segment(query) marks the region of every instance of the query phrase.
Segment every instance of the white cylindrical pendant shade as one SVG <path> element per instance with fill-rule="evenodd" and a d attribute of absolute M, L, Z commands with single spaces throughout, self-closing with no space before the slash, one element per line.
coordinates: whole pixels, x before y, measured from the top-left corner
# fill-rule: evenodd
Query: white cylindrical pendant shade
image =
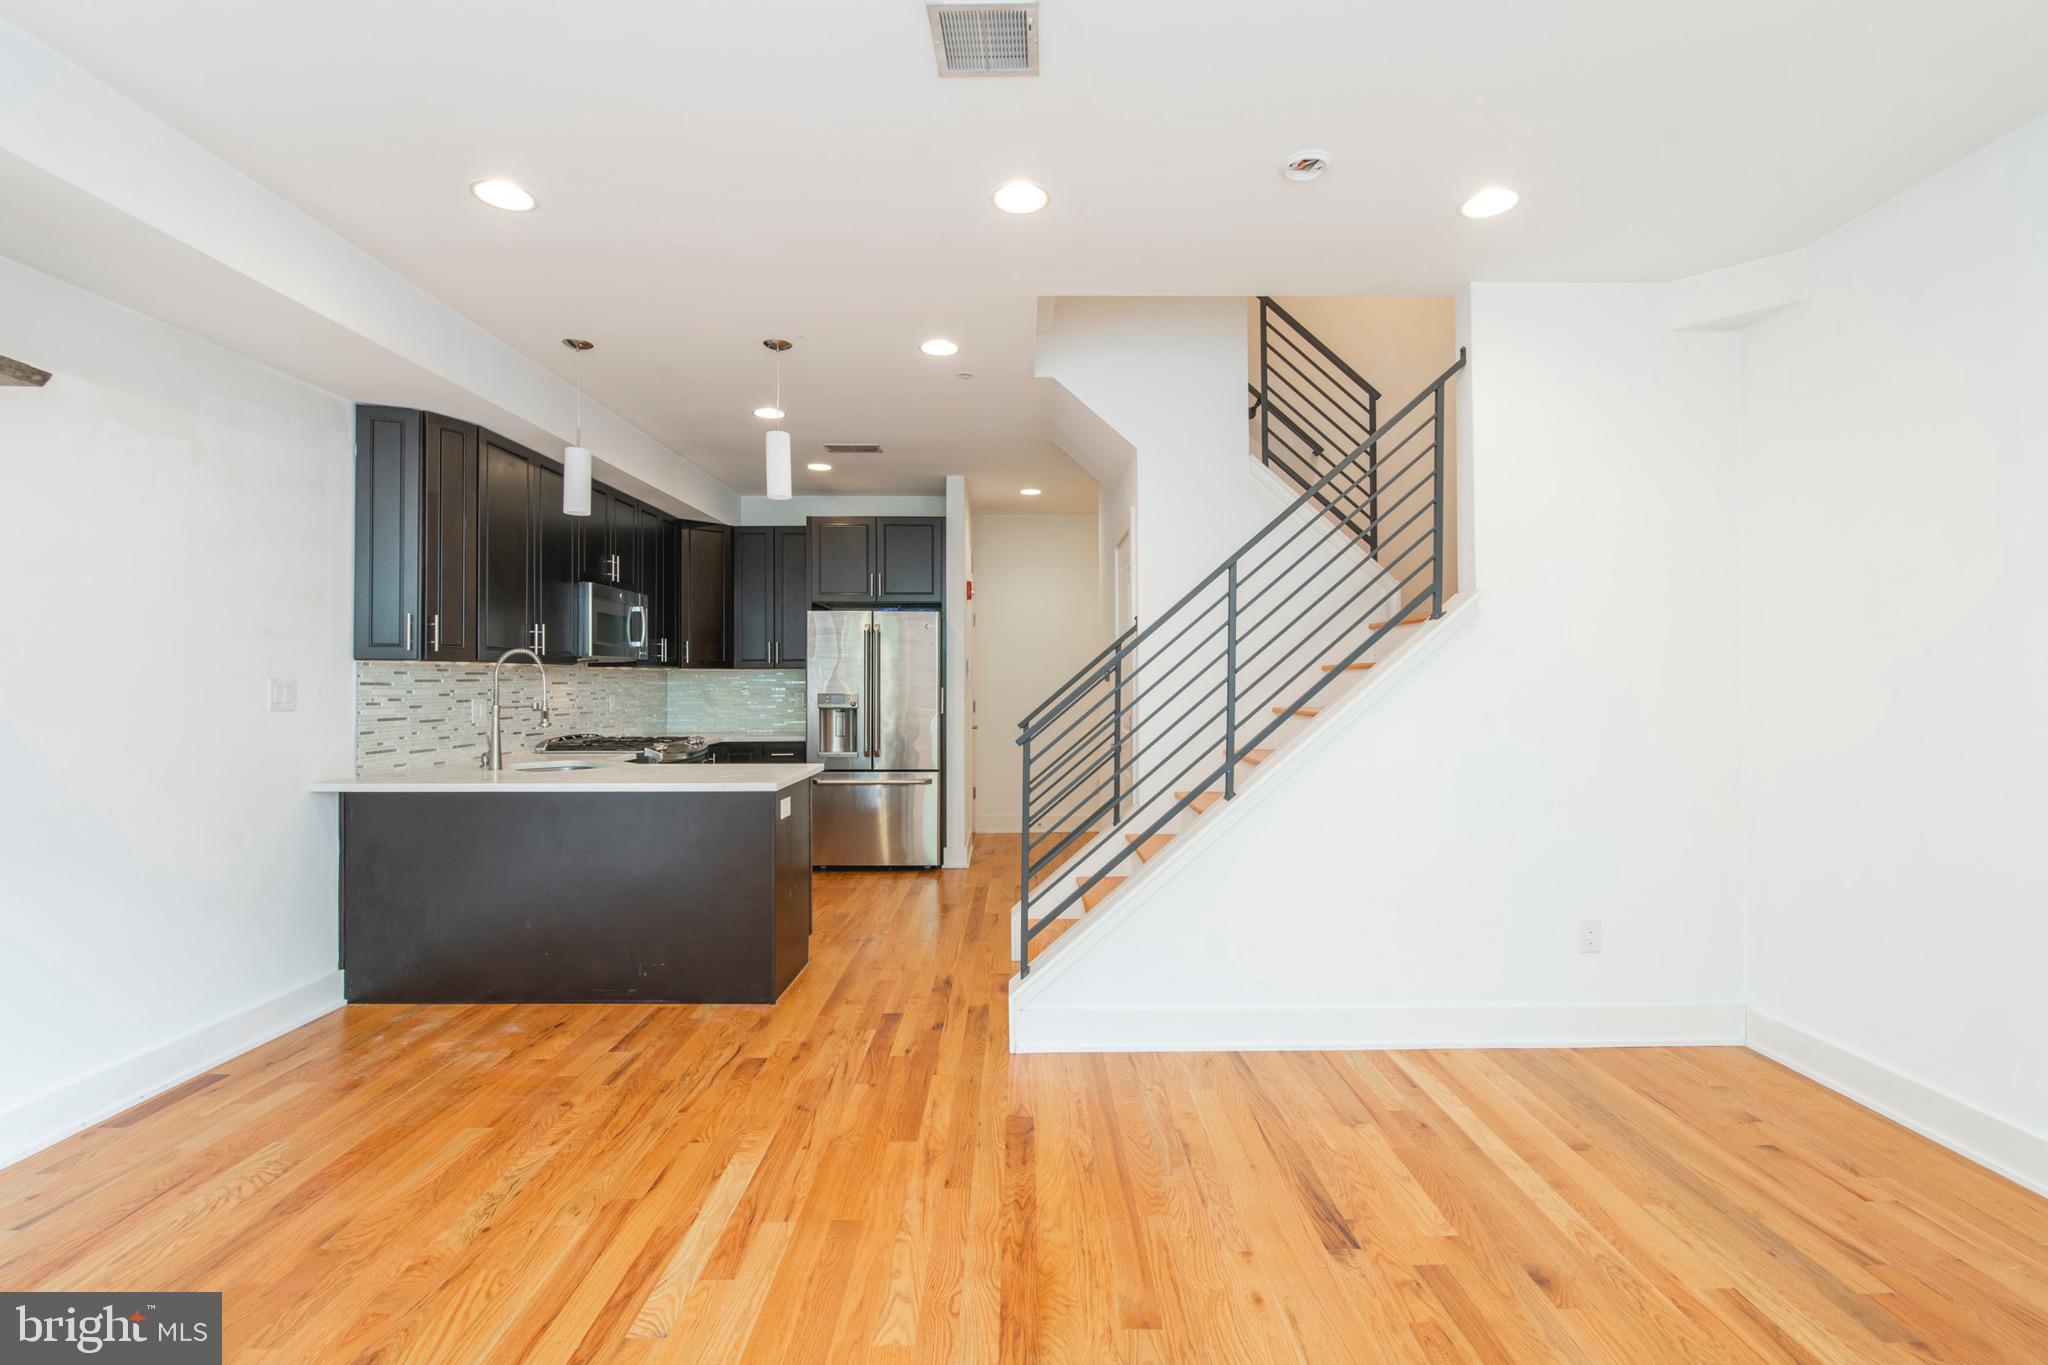
<path fill-rule="evenodd" d="M 573 516 L 587 516 L 591 514 L 592 483 L 592 459 L 590 450 L 579 446 L 565 448 L 563 462 L 563 513 Z"/>
<path fill-rule="evenodd" d="M 766 497 L 771 500 L 789 500 L 792 496 L 792 459 L 790 433 L 779 430 L 771 430 L 766 433 Z"/>

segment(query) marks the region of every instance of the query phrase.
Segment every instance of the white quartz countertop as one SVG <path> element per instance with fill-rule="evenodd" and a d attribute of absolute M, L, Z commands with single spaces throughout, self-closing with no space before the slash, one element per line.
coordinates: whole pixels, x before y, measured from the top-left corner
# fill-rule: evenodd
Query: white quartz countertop
<path fill-rule="evenodd" d="M 368 775 L 313 784 L 313 792 L 356 793 L 495 792 L 557 793 L 570 792 L 619 793 L 673 792 L 677 793 L 774 792 L 804 782 L 825 770 L 820 764 L 643 764 L 588 755 L 576 756 L 576 761 L 595 762 L 597 766 L 573 769 L 520 769 L 519 764 L 563 761 L 563 755 L 523 755 L 508 758 L 504 770 L 494 773 L 478 768 L 453 767 Z"/>

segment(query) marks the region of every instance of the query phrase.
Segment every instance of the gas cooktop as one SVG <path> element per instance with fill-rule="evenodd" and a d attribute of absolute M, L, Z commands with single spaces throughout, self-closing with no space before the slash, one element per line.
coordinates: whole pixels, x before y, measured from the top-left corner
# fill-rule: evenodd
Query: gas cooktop
<path fill-rule="evenodd" d="M 549 738 L 539 747 L 546 752 L 635 752 L 652 748 L 661 748 L 693 754 L 708 747 L 710 741 L 702 736 L 622 736 L 587 734 L 573 734 Z"/>

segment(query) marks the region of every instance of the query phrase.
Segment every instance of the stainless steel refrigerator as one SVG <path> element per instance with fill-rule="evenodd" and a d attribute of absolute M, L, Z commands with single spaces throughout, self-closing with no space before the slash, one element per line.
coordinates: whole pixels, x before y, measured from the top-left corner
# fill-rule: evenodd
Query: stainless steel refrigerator
<path fill-rule="evenodd" d="M 931 610 L 868 610 L 810 611 L 807 630 L 807 750 L 809 759 L 829 770 L 813 779 L 812 824 L 813 862 L 820 866 L 869 867 L 937 867 L 941 858 L 941 613 Z"/>

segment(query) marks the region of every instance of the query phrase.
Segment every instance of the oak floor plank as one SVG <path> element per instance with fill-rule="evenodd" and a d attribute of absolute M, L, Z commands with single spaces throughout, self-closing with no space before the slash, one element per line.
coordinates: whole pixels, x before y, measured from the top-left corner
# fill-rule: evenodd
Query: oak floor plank
<path fill-rule="evenodd" d="M 968 871 L 819 874 L 811 963 L 777 1006 L 380 1006 L 337 1011 L 0 1173 L 0 1282 L 14 1288 L 222 1289 L 230 1359 L 245 1362 L 1014 1362 L 1716 1362 L 2048 1361 L 2048 1202 L 1742 1048 L 1255 1054 L 1010 1056 L 1006 1033 L 1017 836 L 985 837 Z"/>

